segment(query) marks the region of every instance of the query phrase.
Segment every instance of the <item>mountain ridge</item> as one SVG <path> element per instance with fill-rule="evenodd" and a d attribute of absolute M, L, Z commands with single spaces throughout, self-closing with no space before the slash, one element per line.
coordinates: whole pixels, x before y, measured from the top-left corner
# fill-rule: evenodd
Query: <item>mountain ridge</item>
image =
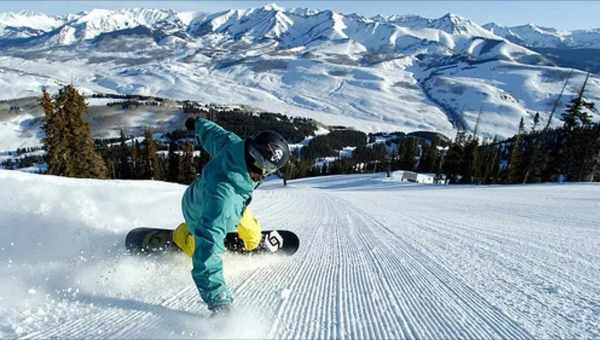
<path fill-rule="evenodd" d="M 365 131 L 394 130 L 432 130 L 452 136 L 457 129 L 473 129 L 479 112 L 484 111 L 480 129 L 484 135 L 505 137 L 514 134 L 521 117 L 530 123 L 536 111 L 545 120 L 573 66 L 563 67 L 548 55 L 498 35 L 467 19 L 450 13 L 435 19 L 406 15 L 365 17 L 357 14 L 344 14 L 329 10 L 285 9 L 274 4 L 257 8 L 228 10 L 210 14 L 156 9 L 95 10 L 69 16 L 62 25 L 32 36 L 0 38 L 1 99 L 40 94 L 42 88 L 56 90 L 60 84 L 74 83 L 88 92 L 152 95 L 182 100 L 189 99 L 208 103 L 241 104 L 260 109 L 313 118 L 330 125 L 348 125 Z M 562 105 L 576 94 L 586 72 L 575 70 L 562 100 Z M 600 98 L 600 80 L 592 76 L 587 94 L 592 101 Z"/>

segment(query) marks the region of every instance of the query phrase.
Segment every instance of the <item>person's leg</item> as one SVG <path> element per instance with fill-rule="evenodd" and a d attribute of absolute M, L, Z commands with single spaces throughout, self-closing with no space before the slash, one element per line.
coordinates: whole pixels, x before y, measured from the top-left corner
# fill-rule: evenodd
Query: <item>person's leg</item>
<path fill-rule="evenodd" d="M 193 234 L 190 233 L 185 223 L 181 223 L 173 232 L 173 242 L 187 255 L 192 257 L 195 247 L 195 242 Z"/>
<path fill-rule="evenodd" d="M 260 243 L 262 237 L 261 230 L 261 226 L 253 214 L 250 209 L 246 208 L 239 223 L 236 227 L 240 238 L 244 243 L 244 248 L 249 251 L 257 248 Z"/>

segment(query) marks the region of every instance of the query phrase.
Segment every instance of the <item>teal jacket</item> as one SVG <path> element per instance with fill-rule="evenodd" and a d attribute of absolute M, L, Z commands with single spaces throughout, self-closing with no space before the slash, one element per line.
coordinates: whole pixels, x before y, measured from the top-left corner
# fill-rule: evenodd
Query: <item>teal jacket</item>
<path fill-rule="evenodd" d="M 210 156 L 211 160 L 204 167 L 201 176 L 197 177 L 184 194 L 182 201 L 182 211 L 189 230 L 195 237 L 195 249 L 192 259 L 193 265 L 192 276 L 202 298 L 210 306 L 232 303 L 232 297 L 224 280 L 221 254 L 224 250 L 224 238 L 226 233 L 234 231 L 241 218 L 244 209 L 251 200 L 251 194 L 258 184 L 251 179 L 246 166 L 245 157 L 245 142 L 235 134 L 206 119 L 197 118 L 195 125 L 195 136 L 196 140 Z"/>

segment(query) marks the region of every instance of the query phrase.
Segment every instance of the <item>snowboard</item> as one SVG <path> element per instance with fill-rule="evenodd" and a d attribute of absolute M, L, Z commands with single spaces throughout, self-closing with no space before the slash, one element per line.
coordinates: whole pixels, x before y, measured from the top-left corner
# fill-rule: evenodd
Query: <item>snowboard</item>
<path fill-rule="evenodd" d="M 243 242 L 236 232 L 226 234 L 224 241 L 224 246 L 226 250 L 234 253 L 245 254 L 272 254 L 293 255 L 299 248 L 299 239 L 295 233 L 285 230 L 264 230 L 262 234 L 261 242 L 255 250 L 249 251 L 245 250 Z M 157 254 L 181 251 L 177 245 L 172 241 L 173 230 L 169 229 L 151 228 L 135 228 L 128 233 L 125 240 L 126 248 L 131 252 L 135 254 Z"/>

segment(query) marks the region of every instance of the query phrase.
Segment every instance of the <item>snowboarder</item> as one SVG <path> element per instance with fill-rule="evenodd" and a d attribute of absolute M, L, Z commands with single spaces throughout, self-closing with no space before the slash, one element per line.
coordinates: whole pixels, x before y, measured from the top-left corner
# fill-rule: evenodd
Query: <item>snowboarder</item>
<path fill-rule="evenodd" d="M 261 239 L 261 226 L 248 208 L 253 192 L 264 178 L 284 166 L 289 158 L 289 150 L 287 142 L 281 135 L 272 131 L 265 131 L 245 140 L 207 119 L 197 117 L 186 120 L 186 129 L 194 131 L 195 139 L 212 158 L 204 167 L 201 175 L 197 177 L 184 193 L 182 201 L 182 209 L 185 220 L 173 233 L 173 241 L 187 254 L 192 257 L 193 267 L 191 274 L 201 297 L 213 314 L 227 313 L 231 310 L 232 296 L 224 280 L 221 254 L 224 250 L 224 236 L 236 228 L 246 250 L 253 250 L 258 246 Z"/>

